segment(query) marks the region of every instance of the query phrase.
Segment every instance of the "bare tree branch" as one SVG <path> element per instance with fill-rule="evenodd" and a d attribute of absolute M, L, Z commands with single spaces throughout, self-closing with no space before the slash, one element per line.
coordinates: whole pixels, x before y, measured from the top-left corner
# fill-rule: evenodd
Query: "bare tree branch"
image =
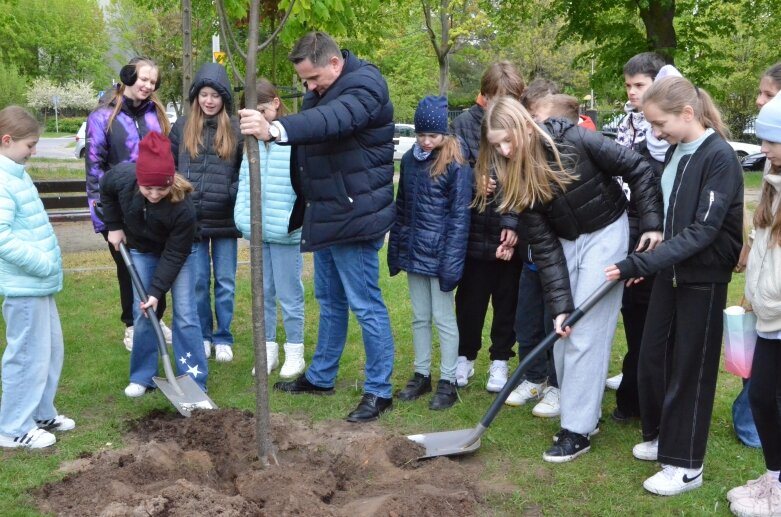
<path fill-rule="evenodd" d="M 226 51 L 233 67 L 236 77 L 240 77 L 232 59 L 231 50 L 231 45 L 233 46 L 242 58 L 246 61 L 247 57 L 246 53 L 242 51 L 242 47 L 238 43 L 230 27 L 224 5 L 224 0 L 216 0 L 215 4 L 217 8 L 221 36 L 225 42 L 226 47 Z"/>

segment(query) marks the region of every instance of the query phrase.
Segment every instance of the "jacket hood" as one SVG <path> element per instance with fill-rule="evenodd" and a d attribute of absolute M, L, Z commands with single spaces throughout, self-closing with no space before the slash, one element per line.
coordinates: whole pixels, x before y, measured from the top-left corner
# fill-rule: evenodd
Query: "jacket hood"
<path fill-rule="evenodd" d="M 194 78 L 189 91 L 189 101 L 192 102 L 196 97 L 201 88 L 207 86 L 212 88 L 217 91 L 222 98 L 227 112 L 231 114 L 232 108 L 232 98 L 231 87 L 226 70 L 223 66 L 217 63 L 206 63 L 200 67 Z"/>
<path fill-rule="evenodd" d="M 564 141 L 564 135 L 570 128 L 575 127 L 575 124 L 568 120 L 561 118 L 549 118 L 542 123 L 542 127 L 551 137 L 557 144 L 559 144 Z"/>

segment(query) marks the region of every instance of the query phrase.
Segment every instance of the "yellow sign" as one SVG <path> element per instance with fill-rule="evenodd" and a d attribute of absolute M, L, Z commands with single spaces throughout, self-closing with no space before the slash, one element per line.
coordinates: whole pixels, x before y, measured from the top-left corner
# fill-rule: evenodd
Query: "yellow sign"
<path fill-rule="evenodd" d="M 221 51 L 215 51 L 214 53 L 213 51 L 213 56 L 216 62 L 221 64 L 225 64 L 224 63 L 226 59 L 226 53 Z"/>

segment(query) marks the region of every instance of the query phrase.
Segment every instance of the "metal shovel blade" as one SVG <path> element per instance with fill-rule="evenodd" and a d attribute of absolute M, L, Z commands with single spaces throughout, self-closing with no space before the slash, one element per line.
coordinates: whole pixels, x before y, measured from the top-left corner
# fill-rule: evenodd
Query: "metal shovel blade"
<path fill-rule="evenodd" d="M 158 377 L 153 377 L 154 383 L 161 391 L 174 405 L 181 415 L 186 417 L 190 417 L 193 410 L 213 409 L 217 409 L 217 406 L 195 382 L 189 375 L 182 375 L 177 377 L 172 381 L 166 378 Z"/>
<path fill-rule="evenodd" d="M 426 450 L 425 455 L 418 457 L 421 459 L 443 456 L 451 456 L 467 454 L 477 450 L 481 444 L 479 436 L 475 439 L 476 429 L 464 429 L 462 430 L 435 432 L 422 434 L 408 435 L 407 438 L 412 441 L 424 446 Z"/>

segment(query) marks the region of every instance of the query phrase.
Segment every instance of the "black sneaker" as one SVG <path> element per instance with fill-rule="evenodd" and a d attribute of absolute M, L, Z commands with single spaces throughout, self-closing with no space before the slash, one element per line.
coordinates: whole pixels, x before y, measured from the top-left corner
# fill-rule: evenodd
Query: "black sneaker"
<path fill-rule="evenodd" d="M 413 377 L 409 380 L 404 389 L 400 390 L 397 394 L 397 399 L 404 401 L 412 401 L 417 399 L 424 394 L 432 391 L 431 378 L 430 376 L 425 376 L 417 372 L 415 372 Z"/>
<path fill-rule="evenodd" d="M 450 408 L 454 405 L 458 398 L 456 383 L 441 379 L 439 379 L 436 392 L 431 401 L 428 407 L 432 410 L 441 410 Z"/>
<path fill-rule="evenodd" d="M 562 429 L 553 435 L 553 439 L 552 440 L 554 444 L 558 443 L 558 442 L 564 434 L 564 433 L 568 432 L 570 432 L 565 429 Z M 600 429 L 598 424 L 597 427 L 592 431 L 588 433 L 588 437 L 589 439 L 594 436 L 600 433 Z"/>
<path fill-rule="evenodd" d="M 543 459 L 548 462 L 559 463 L 568 462 L 589 451 L 590 449 L 590 441 L 588 437 L 565 429 L 559 435 L 559 441 L 543 454 Z"/>
<path fill-rule="evenodd" d="M 623 423 L 628 423 L 635 419 L 639 417 L 639 415 L 626 412 L 622 411 L 617 406 L 611 414 L 611 417 L 615 422 L 625 424 Z"/>
<path fill-rule="evenodd" d="M 313 385 L 305 376 L 305 374 L 301 374 L 299 377 L 292 381 L 281 381 L 274 384 L 273 388 L 276 390 L 291 394 L 302 394 L 333 395 L 335 390 L 331 387 L 324 387 Z"/>

